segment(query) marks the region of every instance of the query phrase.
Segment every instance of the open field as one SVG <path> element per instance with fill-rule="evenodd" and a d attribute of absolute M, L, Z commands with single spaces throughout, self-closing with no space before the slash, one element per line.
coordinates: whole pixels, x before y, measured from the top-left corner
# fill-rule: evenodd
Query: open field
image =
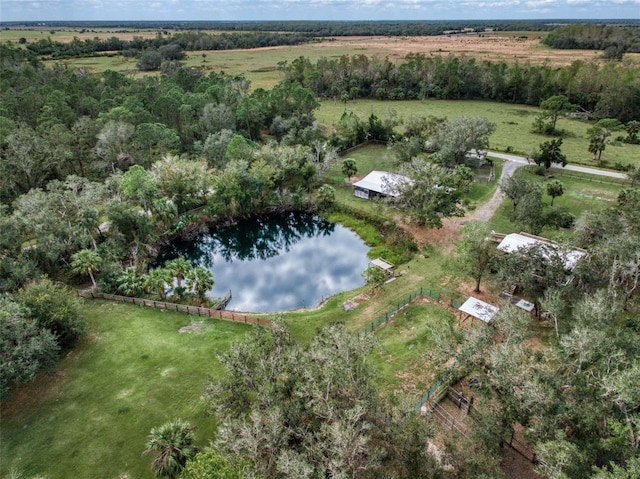
<path fill-rule="evenodd" d="M 478 100 L 435 100 L 393 101 L 361 100 L 351 101 L 346 104 L 338 101 L 323 101 L 316 113 L 317 120 L 324 125 L 336 125 L 344 111 L 352 111 L 357 114 L 364 120 L 372 113 L 382 119 L 392 114 L 396 117 L 408 120 L 413 117 L 430 115 L 452 119 L 459 116 L 484 116 L 496 124 L 496 131 L 490 136 L 490 149 L 526 155 L 543 142 L 554 138 L 532 133 L 531 128 L 534 120 L 541 110 L 536 107 L 507 103 L 501 103 Z M 568 134 L 563 140 L 562 150 L 570 163 L 596 166 L 592 160 L 592 154 L 588 152 L 589 141 L 587 131 L 592 124 L 587 122 L 562 118 L 558 122 L 558 128 L 567 130 Z M 602 157 L 611 166 L 618 162 L 625 165 L 636 164 L 640 159 L 640 145 L 632 145 L 618 142 L 607 146 Z M 614 133 L 613 138 L 621 133 Z"/>
<path fill-rule="evenodd" d="M 198 51 L 188 52 L 187 64 L 208 71 L 223 71 L 232 75 L 243 74 L 257 87 L 270 88 L 281 79 L 277 69 L 279 62 L 290 62 L 302 55 L 314 62 L 323 57 L 330 58 L 359 54 L 386 58 L 398 63 L 409 53 L 422 53 L 428 56 L 447 55 L 461 55 L 494 62 L 529 62 L 534 64 L 567 65 L 577 60 L 586 61 L 600 61 L 601 52 L 589 50 L 564 50 L 552 49 L 539 42 L 545 32 L 497 32 L 478 35 L 450 35 L 415 37 L 387 37 L 383 36 L 361 37 L 340 37 L 328 38 L 323 41 L 293 46 L 284 46 L 242 50 Z M 117 32 L 109 29 L 95 29 L 95 32 L 60 31 L 53 35 L 46 31 L 5 30 L 0 33 L 0 41 L 17 41 L 21 36 L 32 42 L 50 35 L 52 40 L 71 41 L 75 35 L 80 39 L 97 37 L 106 38 L 113 36 L 128 39 L 138 36 L 147 38 L 156 36 L 157 30 L 138 30 Z M 119 56 L 99 59 L 81 58 L 64 60 L 63 63 L 79 68 L 87 68 L 95 73 L 109 68 L 118 71 L 135 70 L 135 60 L 125 61 Z M 640 54 L 627 54 L 625 59 L 640 64 Z"/>
<path fill-rule="evenodd" d="M 62 42 L 64 43 L 71 42 L 75 38 L 82 40 L 92 39 L 96 38 L 103 39 L 114 37 L 129 41 L 135 37 L 148 38 L 155 38 L 157 34 L 160 30 L 156 28 L 143 29 L 111 28 L 104 28 L 98 27 L 70 29 L 43 27 L 36 28 L 9 28 L 0 31 L 0 42 L 9 42 L 18 43 L 20 38 L 25 38 L 28 42 L 35 42 L 50 37 L 52 41 Z"/>
<path fill-rule="evenodd" d="M 555 179 L 560 180 L 564 186 L 564 192 L 562 196 L 556 197 L 553 208 L 566 208 L 578 218 L 586 211 L 596 211 L 613 205 L 621 188 L 629 185 L 626 181 L 593 176 L 586 174 L 578 174 L 554 167 L 551 171 Z M 511 201 L 507 198 L 503 202 L 489 222 L 490 228 L 500 233 L 509 233 L 522 231 L 519 226 L 510 221 L 509 217 L 513 209 Z M 572 230 L 558 230 L 551 228 L 544 228 L 541 236 L 557 240 L 566 240 L 572 235 Z M 550 204 L 551 198 L 546 193 L 545 185 L 546 179 L 540 176 L 529 174 L 529 178 L 539 182 L 543 190 L 543 200 L 546 204 Z"/>
<path fill-rule="evenodd" d="M 101 477 L 151 478 L 151 456 L 141 456 L 150 428 L 179 416 L 199 426 L 196 433 L 200 445 L 205 445 L 215 432 L 215 419 L 205 416 L 202 394 L 208 375 L 215 376 L 221 372 L 215 357 L 216 353 L 227 349 L 232 341 L 240 339 L 249 328 L 244 325 L 216 320 L 201 320 L 188 315 L 101 301 L 87 301 L 82 308 L 88 324 L 87 338 L 61 361 L 52 377 L 41 377 L 16 393 L 11 401 L 2 404 L 2 439 L 0 449 L 0 477 L 6 478 L 12 470 L 23 472 L 23 477 L 43 476 L 51 479 Z M 195 332 L 179 333 L 179 329 L 189 325 L 193 322 Z"/>
<path fill-rule="evenodd" d="M 418 398 L 433 385 L 435 368 L 439 365 L 432 363 L 434 359 L 433 352 L 437 347 L 437 335 L 454 334 L 456 318 L 452 312 L 425 299 L 418 300 L 396 315 L 387 325 L 376 333 L 376 337 L 379 341 L 372 358 L 380 374 L 380 388 L 389 393 L 408 395 Z"/>

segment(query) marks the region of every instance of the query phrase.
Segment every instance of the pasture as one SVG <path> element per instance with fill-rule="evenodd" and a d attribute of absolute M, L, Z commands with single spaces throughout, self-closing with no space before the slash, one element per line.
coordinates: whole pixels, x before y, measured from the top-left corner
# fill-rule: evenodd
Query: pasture
<path fill-rule="evenodd" d="M 452 119 L 459 116 L 484 116 L 496 124 L 496 130 L 490 137 L 490 149 L 517 154 L 525 156 L 544 142 L 554 138 L 548 136 L 532 133 L 531 128 L 534 120 L 541 110 L 536 107 L 506 103 L 501 103 L 479 100 L 430 100 L 396 101 L 358 100 L 345 103 L 331 100 L 322 101 L 320 108 L 316 111 L 316 117 L 322 125 L 335 125 L 345 111 L 353 112 L 365 120 L 372 114 L 382 119 L 392 116 L 407 122 L 416 117 L 429 116 Z M 562 149 L 569 163 L 581 164 L 589 166 L 597 166 L 592 160 L 592 154 L 588 152 L 589 141 L 587 131 L 593 124 L 583 121 L 563 118 L 558 121 L 558 128 L 566 130 L 567 134 L 563 140 Z M 620 163 L 624 165 L 636 164 L 640 158 L 640 145 L 632 145 L 619 142 L 614 142 L 607 145 L 602 157 L 610 166 Z M 614 132 L 613 137 L 623 133 Z"/>
<path fill-rule="evenodd" d="M 255 87 L 270 88 L 280 80 L 278 65 L 282 62 L 289 62 L 303 55 L 314 62 L 323 57 L 330 59 L 359 54 L 374 57 L 387 58 L 395 63 L 401 62 L 408 53 L 420 53 L 430 56 L 462 56 L 473 57 L 481 61 L 562 65 L 568 65 L 577 60 L 586 62 L 595 61 L 600 62 L 601 52 L 589 50 L 564 50 L 552 49 L 539 43 L 545 32 L 491 32 L 493 33 L 408 37 L 363 36 L 325 38 L 319 41 L 293 46 L 283 46 L 241 50 L 189 51 L 186 64 L 207 71 L 223 72 L 233 75 L 245 75 Z M 141 30 L 124 29 L 120 30 L 95 28 L 90 30 L 56 30 L 52 36 L 50 29 L 5 30 L 0 33 L 0 41 L 17 43 L 20 38 L 24 38 L 29 42 L 49 37 L 53 40 L 69 42 L 75 37 L 80 39 L 116 37 L 129 40 L 136 36 L 153 39 L 159 31 L 155 29 Z M 89 57 L 46 61 L 53 63 L 63 63 L 75 68 L 85 68 L 92 72 L 99 72 L 107 69 L 134 73 L 136 59 L 127 61 L 114 52 L 112 56 Z M 640 54 L 626 54 L 626 61 L 640 63 Z"/>
<path fill-rule="evenodd" d="M 618 192 L 625 186 L 629 185 L 628 181 L 607 178 L 567 171 L 560 168 L 552 168 L 550 171 L 554 178 L 562 182 L 564 186 L 564 194 L 555 199 L 553 208 L 565 208 L 578 218 L 587 211 L 597 211 L 613 205 L 616 201 Z M 500 233 L 509 233 L 518 232 L 522 229 L 510 220 L 510 215 L 513 210 L 512 202 L 507 198 L 502 203 L 494 215 L 489 221 L 490 228 Z M 560 241 L 569 240 L 573 230 L 555 229 L 546 226 L 542 231 L 541 236 Z M 552 198 L 546 194 L 545 184 L 548 180 L 532 173 L 527 173 L 528 177 L 539 183 L 543 191 L 543 200 L 548 206 Z"/>

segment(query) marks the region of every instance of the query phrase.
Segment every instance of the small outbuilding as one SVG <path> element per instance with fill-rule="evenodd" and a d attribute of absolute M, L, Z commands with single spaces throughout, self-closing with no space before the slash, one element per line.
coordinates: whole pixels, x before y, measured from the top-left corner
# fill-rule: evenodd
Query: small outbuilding
<path fill-rule="evenodd" d="M 397 186 L 410 181 L 408 177 L 401 175 L 383 171 L 372 171 L 361 180 L 353 184 L 354 190 L 354 195 L 361 198 L 369 200 L 380 197 L 397 197 L 399 194 Z"/>
<path fill-rule="evenodd" d="M 380 269 L 386 273 L 387 275 L 392 276 L 393 274 L 394 265 L 385 261 L 381 258 L 377 258 L 370 261 L 369 264 L 372 267 L 376 267 Z"/>
<path fill-rule="evenodd" d="M 500 309 L 496 306 L 492 305 L 474 297 L 470 297 L 458 308 L 462 313 L 461 322 L 463 322 L 470 317 L 473 317 L 482 321 L 488 324 L 490 323 L 495 315 Z"/>
<path fill-rule="evenodd" d="M 535 245 L 541 245 L 545 246 L 548 255 L 558 254 L 562 260 L 565 270 L 572 271 L 579 259 L 586 255 L 586 251 L 577 249 L 568 249 L 547 239 L 526 233 L 515 233 L 506 235 L 498 245 L 497 249 L 507 253 L 512 253 L 521 250 L 526 250 Z"/>

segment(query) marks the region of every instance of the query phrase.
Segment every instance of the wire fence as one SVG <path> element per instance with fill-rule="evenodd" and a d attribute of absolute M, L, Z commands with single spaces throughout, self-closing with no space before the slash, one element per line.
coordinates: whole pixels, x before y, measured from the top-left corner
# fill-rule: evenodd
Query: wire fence
<path fill-rule="evenodd" d="M 372 333 L 382 325 L 387 323 L 401 310 L 411 303 L 417 298 L 423 296 L 427 296 L 437 301 L 439 301 L 441 297 L 441 293 L 439 291 L 421 287 L 420 289 L 412 293 L 397 304 L 392 310 L 373 320 L 363 327 L 358 333 L 359 337 L 362 337 Z"/>

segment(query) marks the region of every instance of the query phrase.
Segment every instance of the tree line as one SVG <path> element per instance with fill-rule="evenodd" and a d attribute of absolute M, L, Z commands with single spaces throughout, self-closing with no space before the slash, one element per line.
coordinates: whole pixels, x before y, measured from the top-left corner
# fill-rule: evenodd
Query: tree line
<path fill-rule="evenodd" d="M 28 50 L 40 56 L 49 56 L 53 58 L 66 58 L 86 56 L 107 52 L 114 52 L 133 57 L 136 53 L 149 49 L 157 49 L 173 44 L 178 45 L 183 49 L 192 51 L 211 50 L 245 49 L 285 45 L 297 45 L 311 41 L 313 37 L 305 33 L 253 32 L 237 32 L 213 34 L 197 31 L 199 32 L 178 32 L 174 34 L 159 32 L 154 39 L 145 38 L 135 35 L 132 40 L 124 40 L 115 36 L 105 39 L 97 38 L 82 40 L 75 36 L 70 42 L 55 41 L 49 36 L 34 42 L 25 43 Z"/>
<path fill-rule="evenodd" d="M 93 28 L 132 29 L 157 29 L 161 31 L 187 31 L 192 30 L 286 32 L 309 33 L 315 36 L 383 35 L 400 35 L 404 36 L 439 35 L 449 31 L 461 31 L 466 28 L 482 31 L 489 27 L 497 31 L 551 31 L 558 26 L 546 20 L 423 20 L 417 21 L 403 20 L 392 20 L 390 21 L 245 21 L 182 21 L 178 22 L 156 21 L 102 21 L 96 22 L 70 21 L 47 21 L 47 28 L 77 28 L 89 30 Z M 42 28 L 37 22 L 5 22 L 0 25 L 15 27 L 20 26 Z M 626 23 L 625 19 L 618 22 Z"/>
<path fill-rule="evenodd" d="M 469 57 L 446 56 L 409 53 L 400 64 L 385 59 L 363 55 L 345 55 L 337 59 L 322 58 L 314 62 L 304 56 L 281 66 L 286 80 L 299 83 L 312 90 L 317 97 L 346 101 L 359 98 L 371 98 L 380 100 L 443 99 L 481 99 L 535 105 L 554 95 L 564 95 L 573 103 L 598 118 L 613 118 L 626 122 L 640 117 L 640 71 L 631 64 L 609 63 L 602 65 L 577 61 L 563 67 L 514 63 L 482 61 Z"/>
<path fill-rule="evenodd" d="M 581 24 L 565 25 L 550 32 L 542 41 L 545 45 L 560 49 L 578 49 L 603 50 L 603 58 L 610 58 L 621 59 L 625 52 L 636 53 L 640 52 L 640 29 L 637 25 L 629 26 L 598 24 Z"/>

